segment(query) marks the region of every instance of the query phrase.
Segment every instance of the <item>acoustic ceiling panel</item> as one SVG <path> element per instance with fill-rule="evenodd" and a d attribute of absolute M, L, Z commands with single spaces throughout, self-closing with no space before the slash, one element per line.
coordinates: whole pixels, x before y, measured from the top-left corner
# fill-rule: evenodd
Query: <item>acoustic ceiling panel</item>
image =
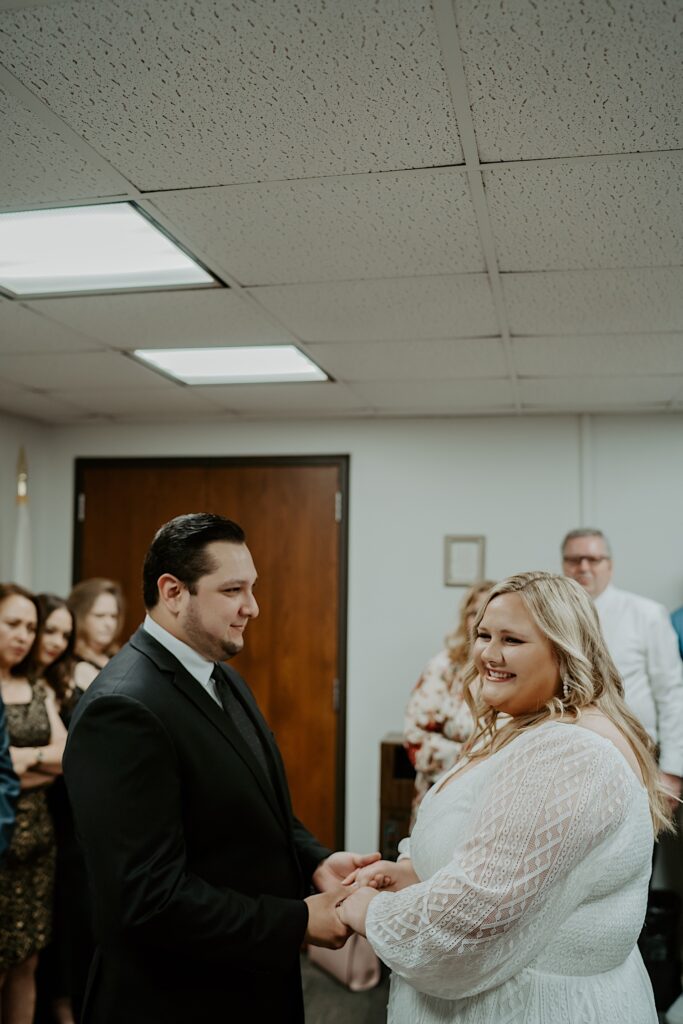
<path fill-rule="evenodd" d="M 487 0 L 455 0 L 455 10 L 480 160 L 493 161 L 681 148 L 683 144 L 683 121 L 680 116 L 682 23 L 679 3 L 662 0 L 650 0 L 646 3 L 615 3 L 608 0 L 512 0 L 494 4 Z"/>
<path fill-rule="evenodd" d="M 403 341 L 347 342 L 332 344 L 307 344 L 306 350 L 313 360 L 334 377 L 348 381 L 393 380 L 432 380 L 444 378 L 480 378 L 505 376 L 507 367 L 501 339 L 493 338 L 461 340 L 423 340 L 419 342 Z"/>
<path fill-rule="evenodd" d="M 350 176 L 214 188 L 154 197 L 154 204 L 190 239 L 200 239 L 204 251 L 242 284 L 266 284 L 481 271 L 485 269 L 476 219 L 464 170 L 450 169 L 409 171 L 393 174 Z"/>
<path fill-rule="evenodd" d="M 594 267 L 641 267 L 683 264 L 683 153 L 673 154 L 648 154 L 638 158 L 592 159 L 561 163 L 545 162 L 489 169 L 484 172 L 487 196 L 500 267 L 504 271 L 579 269 Z"/>
<path fill-rule="evenodd" d="M 0 381 L 48 391 L 112 388 L 169 389 L 177 387 L 174 383 L 120 353 L 106 352 L 90 352 L 75 354 L 54 353 L 49 359 L 26 355 L 0 355 Z"/>
<path fill-rule="evenodd" d="M 215 419 L 226 418 L 224 411 L 215 403 L 198 393 L 198 389 L 185 388 L 173 386 L 162 390 L 149 390 L 138 387 L 121 389 L 97 388 L 90 390 L 67 390 L 56 392 L 54 398 L 72 403 L 91 412 L 115 419 L 178 422 L 200 418 Z"/>
<path fill-rule="evenodd" d="M 367 407 L 353 390 L 340 383 L 328 382 L 313 383 L 299 383 L 218 387 L 210 386 L 195 389 L 200 393 L 205 393 L 208 400 L 242 416 L 252 415 L 259 418 L 313 416 L 327 417 L 364 414 L 368 412 Z"/>
<path fill-rule="evenodd" d="M 0 159 L 0 209 L 31 209 L 33 204 L 47 202 L 59 203 L 65 196 L 74 199 L 121 194 L 121 179 L 89 161 L 53 128 L 48 126 L 21 100 L 0 87 L 0 122 L 2 129 L 2 155 Z"/>
<path fill-rule="evenodd" d="M 0 297 L 0 355 L 13 353 L 22 354 L 56 352 L 54 351 L 73 352 L 86 350 L 97 351 L 101 349 L 101 344 L 76 329 L 58 324 L 36 311 L 26 308 L 18 302 Z"/>
<path fill-rule="evenodd" d="M 358 395 L 377 411 L 390 414 L 403 413 L 408 414 L 447 415 L 483 410 L 514 409 L 514 397 L 511 383 L 507 380 L 451 380 L 436 379 L 429 381 L 382 381 L 357 383 L 352 386 Z"/>
<path fill-rule="evenodd" d="M 521 376 L 549 377 L 581 376 L 589 366 L 591 376 L 602 376 L 649 374 L 683 374 L 683 334 L 627 334 L 619 335 L 564 337 L 515 337 L 512 343 L 515 368 Z"/>
<path fill-rule="evenodd" d="M 292 343 L 291 335 L 247 298 L 227 289 L 185 290 L 34 300 L 29 306 L 59 324 L 95 338 L 109 346 L 122 349 L 171 347 L 267 344 Z"/>
<path fill-rule="evenodd" d="M 559 407 L 575 411 L 616 407 L 622 408 L 642 406 L 663 405 L 671 401 L 683 385 L 683 376 L 662 377 L 658 376 L 618 377 L 596 379 L 589 376 L 570 378 L 540 379 L 524 379 L 519 382 L 520 395 L 523 405 L 552 408 Z"/>
<path fill-rule="evenodd" d="M 558 335 L 607 333 L 635 333 L 683 330 L 683 267 L 668 268 L 626 269 L 514 274 L 503 275 L 502 279 L 510 327 L 513 334 Z"/>
<path fill-rule="evenodd" d="M 212 0 L 136 0 L 87 0 L 7 13 L 0 36 L 0 61 L 142 190 L 416 167 L 463 162 L 431 7 L 421 0 L 347 0 L 343 3 L 309 0 L 296 4 L 257 0 L 235 0 L 227 5 Z"/>
<path fill-rule="evenodd" d="M 488 277 L 483 274 L 441 276 L 264 287 L 251 290 L 258 300 L 303 341 L 415 340 L 419 339 L 488 336 L 498 334 L 498 327 Z"/>
<path fill-rule="evenodd" d="M 44 423 L 65 423 L 91 418 L 91 414 L 85 410 L 61 398 L 41 394 L 18 388 L 11 388 L 4 384 L 0 384 L 0 412 L 35 420 Z"/>

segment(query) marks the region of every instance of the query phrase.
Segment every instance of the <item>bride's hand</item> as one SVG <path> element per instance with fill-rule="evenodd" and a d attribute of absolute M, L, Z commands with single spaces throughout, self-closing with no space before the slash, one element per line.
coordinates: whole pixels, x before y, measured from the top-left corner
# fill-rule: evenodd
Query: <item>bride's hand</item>
<path fill-rule="evenodd" d="M 389 861 L 382 860 L 358 869 L 345 878 L 342 885 L 351 885 L 358 888 L 365 886 L 378 890 L 397 891 L 420 880 L 412 869 L 412 862 L 408 859 L 404 859 L 396 863 Z"/>
<path fill-rule="evenodd" d="M 365 925 L 367 910 L 370 903 L 378 894 L 377 890 L 366 886 L 355 890 L 348 896 L 338 903 L 336 908 L 338 916 L 345 926 L 362 935 L 366 933 Z"/>

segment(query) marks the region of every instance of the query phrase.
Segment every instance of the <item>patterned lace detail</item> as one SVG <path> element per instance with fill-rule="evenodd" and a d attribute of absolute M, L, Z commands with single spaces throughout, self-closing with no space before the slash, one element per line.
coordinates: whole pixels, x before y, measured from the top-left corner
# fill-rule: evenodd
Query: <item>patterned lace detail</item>
<path fill-rule="evenodd" d="M 623 758 L 610 743 L 576 726 L 549 724 L 525 734 L 496 756 L 486 775 L 469 832 L 455 849 L 452 860 L 429 879 L 396 894 L 381 894 L 373 900 L 368 915 L 368 935 L 379 956 L 418 990 L 451 999 L 473 994 L 500 984 L 531 963 L 582 899 L 582 892 L 572 893 L 572 872 L 611 835 L 617 832 L 628 815 L 638 784 Z M 434 808 L 442 794 L 433 799 Z"/>

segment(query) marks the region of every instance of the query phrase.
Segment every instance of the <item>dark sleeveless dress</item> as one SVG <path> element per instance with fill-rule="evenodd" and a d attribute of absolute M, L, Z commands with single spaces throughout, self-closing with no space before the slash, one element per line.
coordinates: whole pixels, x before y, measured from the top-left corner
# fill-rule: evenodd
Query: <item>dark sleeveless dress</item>
<path fill-rule="evenodd" d="M 46 946 L 50 937 L 55 856 L 55 839 L 52 819 L 48 809 L 47 786 L 21 791 L 17 801 L 15 827 L 10 847 L 0 867 L 0 972 L 19 964 Z M 5 704 L 10 745 L 20 747 L 36 747 L 48 745 L 52 734 L 45 704 L 46 691 L 41 683 L 33 685 L 31 702 L 21 704 Z"/>
<path fill-rule="evenodd" d="M 37 1004 L 34 1024 L 54 1024 L 52 1004 L 57 999 L 66 997 L 70 1000 L 75 1021 L 80 1021 L 83 998 L 94 947 L 85 865 L 77 842 L 71 808 L 63 777 L 59 776 L 51 788 L 48 797 L 48 804 L 56 833 L 57 851 L 53 913 L 53 936 L 50 944 L 41 955 L 37 977 Z M 67 730 L 74 710 L 84 691 L 77 687 L 61 702 L 60 717 Z"/>

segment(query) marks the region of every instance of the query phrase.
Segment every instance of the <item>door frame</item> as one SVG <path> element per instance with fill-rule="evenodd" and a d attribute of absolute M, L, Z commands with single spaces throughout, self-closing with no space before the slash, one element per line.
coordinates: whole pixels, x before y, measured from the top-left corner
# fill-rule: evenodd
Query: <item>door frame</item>
<path fill-rule="evenodd" d="M 89 468 L 125 467 L 169 469 L 175 467 L 208 468 L 262 466 L 337 466 L 342 508 L 339 525 L 338 638 L 336 703 L 337 707 L 336 738 L 337 743 L 335 773 L 335 832 L 337 849 L 345 849 L 346 789 L 347 643 L 349 480 L 350 459 L 348 455 L 269 456 L 199 456 L 167 457 L 163 456 L 125 457 L 76 457 L 75 462 L 73 520 L 72 586 L 80 579 L 83 526 L 84 517 L 81 513 L 84 473 Z"/>

